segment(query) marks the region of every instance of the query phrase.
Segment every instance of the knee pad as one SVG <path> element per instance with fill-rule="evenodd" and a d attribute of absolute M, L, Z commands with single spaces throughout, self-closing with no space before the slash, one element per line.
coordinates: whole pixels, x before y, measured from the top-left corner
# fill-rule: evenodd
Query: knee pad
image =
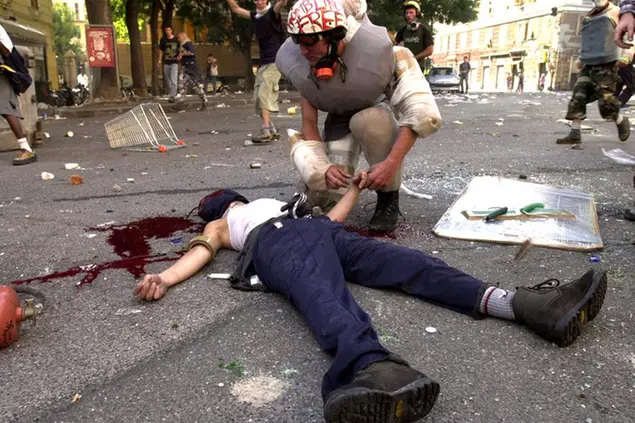
<path fill-rule="evenodd" d="M 397 130 L 397 122 L 391 110 L 387 107 L 375 106 L 363 110 L 355 114 L 352 118 L 349 124 L 349 128 L 354 138 L 362 142 L 366 140 L 373 141 L 385 141 L 391 144 Z"/>

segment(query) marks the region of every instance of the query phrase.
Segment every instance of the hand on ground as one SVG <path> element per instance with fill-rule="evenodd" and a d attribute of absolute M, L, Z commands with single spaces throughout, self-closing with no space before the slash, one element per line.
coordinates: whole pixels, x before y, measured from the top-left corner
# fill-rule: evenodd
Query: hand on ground
<path fill-rule="evenodd" d="M 149 301 L 161 299 L 166 294 L 168 287 L 158 274 L 150 274 L 145 276 L 136 286 L 133 295 L 140 299 Z"/>

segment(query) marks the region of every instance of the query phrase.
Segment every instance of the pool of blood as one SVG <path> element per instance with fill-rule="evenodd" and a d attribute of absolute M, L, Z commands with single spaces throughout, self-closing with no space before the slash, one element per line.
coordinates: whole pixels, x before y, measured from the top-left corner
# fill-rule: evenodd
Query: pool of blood
<path fill-rule="evenodd" d="M 151 263 L 175 261 L 182 253 L 172 255 L 158 254 L 152 255 L 149 239 L 167 239 L 179 232 L 192 233 L 202 232 L 204 224 L 183 218 L 166 216 L 159 216 L 140 220 L 121 225 L 111 225 L 88 228 L 89 231 L 110 232 L 107 241 L 114 251 L 121 259 L 103 263 L 72 267 L 63 271 L 55 272 L 47 275 L 20 280 L 10 282 L 17 285 L 34 282 L 49 282 L 56 279 L 83 275 L 82 279 L 75 285 L 79 287 L 85 284 L 93 282 L 104 270 L 119 269 L 127 270 L 134 278 L 140 278 L 145 272 L 145 266 Z"/>

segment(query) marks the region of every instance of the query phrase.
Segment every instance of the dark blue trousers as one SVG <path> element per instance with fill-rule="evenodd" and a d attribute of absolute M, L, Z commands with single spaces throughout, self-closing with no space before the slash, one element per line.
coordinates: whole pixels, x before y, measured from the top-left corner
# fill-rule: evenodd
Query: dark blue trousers
<path fill-rule="evenodd" d="M 389 351 L 381 345 L 369 317 L 356 302 L 347 287 L 346 281 L 368 287 L 396 289 L 420 298 L 471 315 L 478 315 L 478 303 L 485 287 L 484 283 L 449 266 L 441 260 L 427 255 L 420 251 L 364 237 L 346 231 L 342 225 L 323 217 L 310 219 L 284 219 L 280 228 L 268 223 L 261 229 L 253 251 L 255 269 L 261 281 L 271 290 L 284 295 L 297 309 L 313 333 L 320 346 L 335 359 L 324 377 L 322 385 L 323 398 L 336 389 L 349 383 L 361 369 L 388 356 Z"/>

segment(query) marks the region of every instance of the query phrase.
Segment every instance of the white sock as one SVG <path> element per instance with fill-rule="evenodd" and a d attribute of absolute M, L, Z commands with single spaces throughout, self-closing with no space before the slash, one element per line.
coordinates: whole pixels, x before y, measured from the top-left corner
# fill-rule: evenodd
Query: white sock
<path fill-rule="evenodd" d="M 578 132 L 581 128 L 581 122 L 579 121 L 572 121 L 571 128 L 573 130 L 578 130 Z"/>
<path fill-rule="evenodd" d="M 623 119 L 622 115 L 618 115 L 616 121 L 615 121 L 618 126 L 623 120 Z"/>
<path fill-rule="evenodd" d="M 512 302 L 515 292 L 513 292 L 491 286 L 486 289 L 480 304 L 480 312 L 487 315 L 505 319 L 514 320 L 515 316 L 513 310 Z"/>
<path fill-rule="evenodd" d="M 32 150 L 30 147 L 26 137 L 24 137 L 19 139 L 18 140 L 18 141 L 20 148 L 29 152 L 32 152 Z"/>

